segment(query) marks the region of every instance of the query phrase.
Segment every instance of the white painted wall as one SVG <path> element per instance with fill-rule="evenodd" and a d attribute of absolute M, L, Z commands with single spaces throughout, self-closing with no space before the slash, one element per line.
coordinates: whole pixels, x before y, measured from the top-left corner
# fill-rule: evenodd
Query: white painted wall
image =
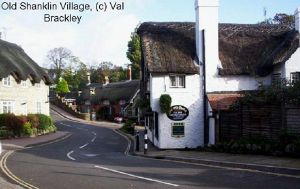
<path fill-rule="evenodd" d="M 19 115 L 23 114 L 25 108 L 27 108 L 27 113 L 37 113 L 37 102 L 41 102 L 41 107 L 42 111 L 41 113 L 46 115 L 50 115 L 48 95 L 49 95 L 49 86 L 47 86 L 42 80 L 40 83 L 40 87 L 38 87 L 36 83 L 34 86 L 33 86 L 29 79 L 26 81 L 27 85 L 27 87 L 22 87 L 20 83 L 19 85 L 12 76 L 10 76 L 12 84 L 12 86 L 10 87 L 3 86 L 3 83 L 1 79 L 0 84 L 0 102 L 3 101 L 13 101 L 14 103 L 14 114 Z M 2 107 L 0 107 L 0 113 L 2 113 Z M 26 103 L 26 105 L 23 104 Z"/>
<path fill-rule="evenodd" d="M 297 49 L 297 50 L 285 64 L 284 66 L 285 72 L 281 74 L 285 75 L 285 78 L 290 79 L 290 74 L 293 72 L 300 72 L 300 48 Z"/>
<path fill-rule="evenodd" d="M 171 122 L 175 122 L 171 120 L 164 114 L 159 113 L 159 141 L 154 140 L 154 144 L 158 147 L 162 149 L 181 148 L 195 148 L 203 145 L 204 141 L 203 114 L 203 100 L 201 100 L 199 92 L 200 90 L 200 83 L 199 74 L 193 75 L 186 75 L 186 88 L 170 88 L 169 79 L 169 75 L 151 75 L 150 80 L 150 103 L 153 111 L 160 112 L 159 99 L 162 94 L 169 94 L 172 98 L 172 105 L 182 105 L 189 109 L 189 116 L 185 120 L 179 122 L 185 122 L 185 137 L 179 138 L 175 138 L 171 136 L 172 132 Z M 149 135 L 149 139 L 153 142 L 152 135 L 151 131 L 148 131 Z"/>

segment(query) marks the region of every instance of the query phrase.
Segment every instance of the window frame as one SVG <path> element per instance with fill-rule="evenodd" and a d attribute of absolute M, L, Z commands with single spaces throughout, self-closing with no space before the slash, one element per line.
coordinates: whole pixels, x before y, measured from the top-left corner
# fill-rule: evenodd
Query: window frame
<path fill-rule="evenodd" d="M 21 80 L 21 84 L 20 82 L 21 87 L 26 88 L 28 87 L 27 82 L 27 80 Z"/>
<path fill-rule="evenodd" d="M 180 138 L 185 137 L 185 122 L 172 122 L 171 125 L 171 136 L 175 138 Z M 174 127 L 183 127 L 183 134 L 174 134 Z"/>
<path fill-rule="evenodd" d="M 37 102 L 36 105 L 37 110 L 37 114 L 42 114 L 42 102 Z"/>
<path fill-rule="evenodd" d="M 10 100 L 2 100 L 4 101 L 0 101 L 0 112 L 1 114 L 5 114 L 14 113 L 15 109 L 15 102 Z M 9 110 L 10 108 L 10 111 L 8 111 L 4 112 L 4 106 L 11 107 L 6 109 Z M 4 104 L 4 103 L 9 103 L 5 105 Z"/>
<path fill-rule="evenodd" d="M 274 73 L 272 74 L 271 83 L 274 84 L 280 84 L 282 80 L 282 76 L 281 78 L 282 74 L 280 73 Z"/>
<path fill-rule="evenodd" d="M 4 87 L 12 87 L 12 80 L 10 76 L 6 77 L 2 79 L 2 83 Z"/>
<path fill-rule="evenodd" d="M 290 75 L 290 81 L 292 84 L 300 81 L 300 72 L 291 72 Z M 296 76 L 296 79 L 293 79 L 293 76 Z"/>
<path fill-rule="evenodd" d="M 169 77 L 169 82 L 170 82 L 169 84 L 170 88 L 186 88 L 186 75 L 181 74 L 183 75 L 170 74 Z M 180 85 L 180 78 L 184 79 L 183 80 L 183 85 Z M 173 82 L 171 78 L 175 78 L 175 85 L 173 85 L 174 81 Z"/>

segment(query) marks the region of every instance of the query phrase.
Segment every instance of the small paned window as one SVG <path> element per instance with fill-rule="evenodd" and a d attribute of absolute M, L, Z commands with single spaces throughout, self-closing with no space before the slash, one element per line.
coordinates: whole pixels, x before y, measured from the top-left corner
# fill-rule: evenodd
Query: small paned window
<path fill-rule="evenodd" d="M 292 74 L 291 72 L 291 77 L 290 80 L 291 78 L 291 83 L 295 83 L 300 81 L 300 72 L 294 72 Z"/>
<path fill-rule="evenodd" d="M 185 135 L 185 123 L 181 122 L 175 122 L 177 123 L 172 123 L 172 137 L 184 137 Z"/>
<path fill-rule="evenodd" d="M 5 78 L 3 78 L 3 85 L 7 87 L 8 87 L 12 86 L 11 79 L 11 77 L 9 76 Z"/>
<path fill-rule="evenodd" d="M 37 113 L 40 114 L 42 113 L 42 103 L 41 102 L 37 102 Z"/>
<path fill-rule="evenodd" d="M 185 76 L 183 75 L 171 75 L 169 76 L 170 80 L 170 87 L 173 88 L 185 88 Z"/>
<path fill-rule="evenodd" d="M 272 84 L 280 84 L 281 82 L 281 73 L 276 73 L 272 75 Z"/>
<path fill-rule="evenodd" d="M 9 113 L 14 113 L 14 102 L 12 101 L 2 101 L 2 113 L 6 114 Z"/>
<path fill-rule="evenodd" d="M 27 81 L 26 80 L 22 80 L 21 82 L 21 86 L 25 88 L 26 86 L 27 88 Z"/>

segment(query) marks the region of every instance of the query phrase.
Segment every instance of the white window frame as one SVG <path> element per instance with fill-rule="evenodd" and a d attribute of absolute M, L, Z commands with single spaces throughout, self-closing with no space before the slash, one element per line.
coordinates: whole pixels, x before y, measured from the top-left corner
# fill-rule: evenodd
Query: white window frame
<path fill-rule="evenodd" d="M 6 87 L 12 87 L 12 81 L 11 76 L 9 76 L 7 77 L 2 79 L 3 86 Z"/>
<path fill-rule="evenodd" d="M 169 75 L 170 87 L 171 88 L 186 88 L 186 76 L 184 75 L 175 75 L 171 74 L 173 75 Z M 171 77 L 175 77 L 175 85 L 172 85 Z M 180 85 L 180 78 L 183 78 L 183 85 Z"/>
<path fill-rule="evenodd" d="M 28 106 L 26 101 L 23 101 L 21 104 L 21 114 L 24 115 L 28 115 Z"/>
<path fill-rule="evenodd" d="M 14 113 L 15 107 L 14 108 L 15 104 L 15 103 L 14 101 L 6 100 L 2 100 L 4 101 L 0 101 L 0 113 L 3 113 L 1 114 L 6 113 Z M 9 106 L 10 104 L 10 111 L 4 112 L 4 106 Z"/>
<path fill-rule="evenodd" d="M 41 102 L 37 102 L 36 106 L 37 108 L 37 114 L 41 114 L 42 112 L 42 103 Z"/>
<path fill-rule="evenodd" d="M 172 137 L 179 138 L 185 137 L 185 123 L 183 122 L 175 122 L 171 123 L 171 133 Z M 183 134 L 181 135 L 174 135 L 173 130 L 174 127 L 183 127 Z"/>
<path fill-rule="evenodd" d="M 27 82 L 27 80 L 22 80 L 21 83 L 21 87 L 26 88 L 28 87 Z"/>
<path fill-rule="evenodd" d="M 35 84 L 37 88 L 41 88 L 41 83 L 37 83 Z"/>
<path fill-rule="evenodd" d="M 290 75 L 290 79 L 291 83 L 299 82 L 300 80 L 300 72 L 291 72 Z"/>

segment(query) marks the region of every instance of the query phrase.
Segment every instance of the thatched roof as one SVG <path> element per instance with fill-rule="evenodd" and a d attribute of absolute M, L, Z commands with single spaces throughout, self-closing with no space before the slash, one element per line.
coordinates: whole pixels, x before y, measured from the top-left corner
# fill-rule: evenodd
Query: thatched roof
<path fill-rule="evenodd" d="M 219 24 L 219 55 L 222 66 L 219 71 L 220 75 L 255 75 L 264 76 L 268 74 L 272 71 L 274 65 L 283 63 L 289 59 L 292 54 L 296 51 L 299 46 L 299 35 L 295 30 L 283 25 L 239 24 Z M 190 73 L 195 73 L 198 69 L 194 62 L 196 56 L 195 35 L 195 23 L 189 22 L 178 23 L 166 22 L 161 23 L 149 22 L 142 24 L 138 30 L 142 43 L 142 48 L 144 55 L 144 60 L 150 72 L 161 72 L 165 73 L 170 72 Z"/>
<path fill-rule="evenodd" d="M 96 103 L 100 103 L 104 101 L 104 100 L 108 100 L 111 102 L 119 102 L 120 100 L 124 100 L 127 102 L 129 102 L 139 89 L 140 88 L 140 84 L 139 80 L 130 80 L 132 81 L 128 81 L 113 83 L 108 84 L 101 87 L 96 88 L 96 94 L 92 99 L 93 102 Z"/>
<path fill-rule="evenodd" d="M 52 82 L 47 73 L 25 53 L 23 49 L 15 44 L 10 43 L 2 40 L 0 40 L 0 79 L 4 78 L 10 75 L 12 75 L 16 80 L 18 82 L 22 80 L 26 80 L 30 78 L 32 83 L 39 83 L 42 79 L 47 84 L 51 84 Z"/>
<path fill-rule="evenodd" d="M 145 62 L 149 71 L 153 73 L 178 73 L 195 74 L 199 72 L 198 64 L 195 64 L 196 50 L 195 38 L 194 37 L 195 32 L 194 26 L 190 23 L 144 23 L 139 27 L 138 32 L 141 37 L 142 48 Z"/>

